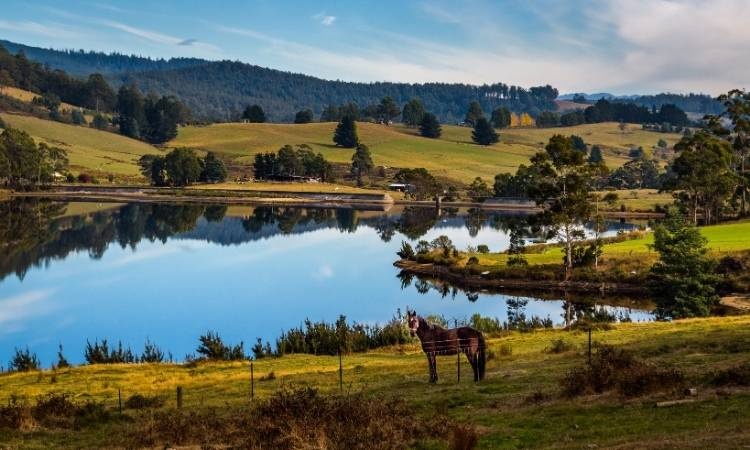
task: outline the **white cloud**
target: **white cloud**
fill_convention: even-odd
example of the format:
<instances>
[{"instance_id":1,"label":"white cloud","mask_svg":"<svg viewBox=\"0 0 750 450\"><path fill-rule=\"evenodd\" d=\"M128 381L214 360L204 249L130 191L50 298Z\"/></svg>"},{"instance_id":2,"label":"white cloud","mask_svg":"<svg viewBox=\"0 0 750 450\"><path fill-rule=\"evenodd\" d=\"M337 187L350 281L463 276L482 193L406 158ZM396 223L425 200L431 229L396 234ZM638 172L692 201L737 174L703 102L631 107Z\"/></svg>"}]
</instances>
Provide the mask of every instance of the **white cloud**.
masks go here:
<instances>
[{"instance_id":1,"label":"white cloud","mask_svg":"<svg viewBox=\"0 0 750 450\"><path fill-rule=\"evenodd\" d=\"M36 289L14 296L0 299L0 330L7 332L14 331L20 329L20 322L29 317L49 313L51 309L48 304L47 300L54 294L54 290L50 289Z\"/></svg>"},{"instance_id":2,"label":"white cloud","mask_svg":"<svg viewBox=\"0 0 750 450\"><path fill-rule=\"evenodd\" d=\"M333 277L334 273L333 269L330 265L324 264L317 268L313 275L314 278L321 279L329 279Z\"/></svg>"},{"instance_id":3,"label":"white cloud","mask_svg":"<svg viewBox=\"0 0 750 450\"><path fill-rule=\"evenodd\" d=\"M79 33L68 29L60 24L44 24L33 21L25 21L15 22L4 20L0 20L0 30L10 31L52 38L78 38L83 36Z\"/></svg>"},{"instance_id":4,"label":"white cloud","mask_svg":"<svg viewBox=\"0 0 750 450\"><path fill-rule=\"evenodd\" d=\"M332 26L336 20L336 16L328 15L324 13L319 13L312 16L312 18L316 20L321 24L325 26Z\"/></svg>"}]
</instances>

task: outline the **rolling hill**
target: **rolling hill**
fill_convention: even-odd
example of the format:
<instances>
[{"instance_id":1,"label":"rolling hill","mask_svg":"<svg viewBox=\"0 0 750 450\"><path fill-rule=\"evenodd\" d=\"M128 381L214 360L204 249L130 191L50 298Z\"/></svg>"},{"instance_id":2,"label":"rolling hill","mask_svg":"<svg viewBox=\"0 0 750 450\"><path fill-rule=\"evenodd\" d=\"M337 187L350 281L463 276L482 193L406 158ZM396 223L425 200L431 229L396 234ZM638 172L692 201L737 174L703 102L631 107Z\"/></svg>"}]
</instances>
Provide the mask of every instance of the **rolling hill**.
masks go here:
<instances>
[{"instance_id":1,"label":"rolling hill","mask_svg":"<svg viewBox=\"0 0 750 450\"><path fill-rule=\"evenodd\" d=\"M443 136L439 139L428 139L417 136L417 130L398 125L388 126L369 123L358 123L359 139L370 148L374 163L388 167L425 167L437 176L468 184L476 175L490 181L499 172L513 172L521 164L527 164L530 156L542 149L552 134L580 135L587 143L600 145L603 149L606 163L611 167L618 167L629 160L628 152L632 146L653 147L659 139L664 139L671 145L679 141L680 135L643 131L639 126L633 125L623 133L616 123L590 124L564 128L516 128L500 131L501 141L487 148L471 143L471 128L455 126L443 126ZM167 144L171 147L189 147L217 152L250 170L254 155L259 152L276 151L285 144L307 144L333 162L349 163L353 150L334 146L331 140L336 123L314 123L301 125L225 123L206 126L192 126L181 128L177 138Z\"/></svg>"}]
</instances>

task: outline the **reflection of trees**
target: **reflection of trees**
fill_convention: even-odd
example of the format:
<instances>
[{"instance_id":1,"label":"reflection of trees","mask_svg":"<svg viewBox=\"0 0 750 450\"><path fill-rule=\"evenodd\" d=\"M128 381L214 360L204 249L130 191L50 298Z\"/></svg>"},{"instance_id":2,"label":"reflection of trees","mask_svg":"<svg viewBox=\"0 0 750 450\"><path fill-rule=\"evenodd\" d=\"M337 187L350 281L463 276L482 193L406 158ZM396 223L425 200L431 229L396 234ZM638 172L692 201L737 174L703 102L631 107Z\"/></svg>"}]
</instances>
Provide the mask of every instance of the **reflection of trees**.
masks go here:
<instances>
[{"instance_id":1,"label":"reflection of trees","mask_svg":"<svg viewBox=\"0 0 750 450\"><path fill-rule=\"evenodd\" d=\"M468 231L471 237L476 237L481 229L487 221L487 215L482 209L478 208L472 208L468 210L467 215L465 219L465 224Z\"/></svg>"},{"instance_id":2,"label":"reflection of trees","mask_svg":"<svg viewBox=\"0 0 750 450\"><path fill-rule=\"evenodd\" d=\"M511 297L506 300L508 327L512 329L518 328L526 323L526 307L528 303L528 300L521 297Z\"/></svg>"},{"instance_id":3,"label":"reflection of trees","mask_svg":"<svg viewBox=\"0 0 750 450\"><path fill-rule=\"evenodd\" d=\"M438 218L435 209L431 208L417 207L405 207L402 213L396 223L396 229L410 239L415 240L425 235L435 224Z\"/></svg>"},{"instance_id":4,"label":"reflection of trees","mask_svg":"<svg viewBox=\"0 0 750 450\"><path fill-rule=\"evenodd\" d=\"M335 216L338 227L340 231L352 233L352 232L356 231L357 225L357 214L356 210L349 208L339 208L335 210Z\"/></svg>"},{"instance_id":5,"label":"reflection of trees","mask_svg":"<svg viewBox=\"0 0 750 450\"><path fill-rule=\"evenodd\" d=\"M224 204L216 204L214 205L210 205L205 207L204 217L210 222L218 222L222 221L225 216L228 209L228 205Z\"/></svg>"}]
</instances>

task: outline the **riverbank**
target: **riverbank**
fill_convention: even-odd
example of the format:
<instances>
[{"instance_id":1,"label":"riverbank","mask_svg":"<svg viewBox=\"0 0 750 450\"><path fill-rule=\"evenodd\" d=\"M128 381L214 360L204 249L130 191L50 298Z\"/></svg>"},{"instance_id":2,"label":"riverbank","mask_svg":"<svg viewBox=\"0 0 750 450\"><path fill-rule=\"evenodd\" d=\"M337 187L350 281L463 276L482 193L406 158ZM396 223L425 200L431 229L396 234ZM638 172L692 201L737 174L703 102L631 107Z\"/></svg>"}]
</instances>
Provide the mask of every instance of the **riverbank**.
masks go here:
<instances>
[{"instance_id":1,"label":"riverbank","mask_svg":"<svg viewBox=\"0 0 750 450\"><path fill-rule=\"evenodd\" d=\"M393 264L407 273L439 279L470 290L491 289L520 289L542 291L560 291L619 294L639 296L647 294L646 282L650 267L658 260L658 254L652 250L653 236L652 232L636 232L611 238L604 245L598 268L590 267L575 268L569 279L565 280L562 268L563 248L556 244L539 244L526 247L523 256L527 262L527 266L509 266L507 252L469 253L459 251L457 255L446 257L438 251L415 255L413 260L399 259ZM739 293L750 293L750 279L745 268L750 267L750 221L745 220L700 228L702 234L707 238L710 254L718 260L730 256L734 269L722 274L724 284ZM730 302L725 305L734 307L734 303Z\"/></svg>"},{"instance_id":2,"label":"riverbank","mask_svg":"<svg viewBox=\"0 0 750 450\"><path fill-rule=\"evenodd\" d=\"M745 425L750 419L750 378L737 368L750 361L750 316L662 322L613 324L609 329L593 332L594 352L602 343L626 349L650 366L678 370L684 378L683 388L666 385L641 394L625 394L610 390L571 397L562 394L561 380L574 368L586 365L587 334L559 329L523 333L512 332L488 338L487 379L476 385L469 380L470 370L463 360L461 384L456 384L456 357L438 357L439 384L428 385L425 358L416 344L342 356L344 394L362 393L367 397L405 400L415 420L442 416L452 423L467 424L479 436L478 448L656 448L673 447L688 448L733 447L750 440L750 431ZM3 430L0 434L0 446L34 448L70 448L112 446L127 447L136 431L146 430L165 414L175 427L190 427L189 414L208 415L224 411L211 419L220 425L223 417L246 413L250 394L250 369L249 362L188 364L93 365L49 371L0 375L0 405L6 405L12 395L31 400L50 393L66 393L76 401L102 402L109 419L91 420L76 430L59 427L41 427L25 430ZM290 355L254 361L254 399L267 399L285 386L311 386L326 394L339 394L339 359L333 356ZM125 403L135 394L163 399L163 407L136 409L125 406L122 417L118 412L118 388ZM176 387L182 387L184 413L176 412ZM449 448L446 440L437 438L422 448ZM187 439L180 445L221 445L221 441L204 442ZM669 407L654 407L659 402L681 401ZM159 441L156 446L175 445L175 442ZM740 374L729 380L721 376L728 373ZM685 395L686 388L694 388L693 395Z\"/></svg>"},{"instance_id":3,"label":"riverbank","mask_svg":"<svg viewBox=\"0 0 750 450\"><path fill-rule=\"evenodd\" d=\"M53 198L65 201L108 201L121 202L126 201L181 202L265 205L283 204L289 206L347 206L354 207L380 205L388 206L393 205L435 208L435 201L421 201L404 199L403 193L372 190L336 185L312 185L281 183L261 183L251 188L235 185L228 186L222 185L198 185L187 188L163 188L127 185L118 186L102 185L55 185L46 190L26 192L7 192L11 196L22 197ZM442 201L440 208L474 208L490 211L505 211L523 214L533 214L540 210L533 205L526 203L495 201L482 202L462 201ZM605 217L617 219L648 219L661 218L664 214L653 211L611 210L601 212Z\"/></svg>"}]
</instances>

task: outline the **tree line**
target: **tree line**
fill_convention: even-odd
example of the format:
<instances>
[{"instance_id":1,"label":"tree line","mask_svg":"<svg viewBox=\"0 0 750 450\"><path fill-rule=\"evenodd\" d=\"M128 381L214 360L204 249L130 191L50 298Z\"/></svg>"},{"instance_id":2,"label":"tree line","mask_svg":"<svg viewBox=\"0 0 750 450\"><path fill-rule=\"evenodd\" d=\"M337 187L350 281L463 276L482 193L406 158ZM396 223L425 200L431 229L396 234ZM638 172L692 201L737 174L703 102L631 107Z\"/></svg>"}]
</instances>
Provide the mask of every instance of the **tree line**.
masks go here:
<instances>
[{"instance_id":1,"label":"tree line","mask_svg":"<svg viewBox=\"0 0 750 450\"><path fill-rule=\"evenodd\" d=\"M5 126L0 122L0 128L4 128L0 136L0 180L5 186L19 190L30 190L53 181L56 173L62 174L66 171L68 164L67 152L60 147L50 146L43 142L37 144L29 134L24 131Z\"/></svg>"},{"instance_id":2,"label":"tree line","mask_svg":"<svg viewBox=\"0 0 750 450\"><path fill-rule=\"evenodd\" d=\"M334 180L333 167L320 152L315 154L310 146L302 144L295 148L290 145L285 145L276 152L259 153L255 155L253 166L255 178L263 180L287 180L297 177L310 177L317 178L324 182L330 182Z\"/></svg>"},{"instance_id":3,"label":"tree line","mask_svg":"<svg viewBox=\"0 0 750 450\"><path fill-rule=\"evenodd\" d=\"M572 126L589 123L616 122L646 124L666 124L676 127L684 127L690 125L691 121L683 110L673 104L663 104L658 110L654 105L651 109L634 103L611 102L605 99L600 99L595 104L583 109L579 109L563 113L559 113L552 111L543 111L536 119L537 126L542 127Z\"/></svg>"},{"instance_id":4,"label":"tree line","mask_svg":"<svg viewBox=\"0 0 750 450\"><path fill-rule=\"evenodd\" d=\"M138 162L142 174L156 186L186 186L198 181L210 183L217 183L225 181L227 176L227 171L223 161L212 152L208 152L204 158L200 158L193 149L183 148L177 148L164 155L147 154L141 157Z\"/></svg>"}]
</instances>

